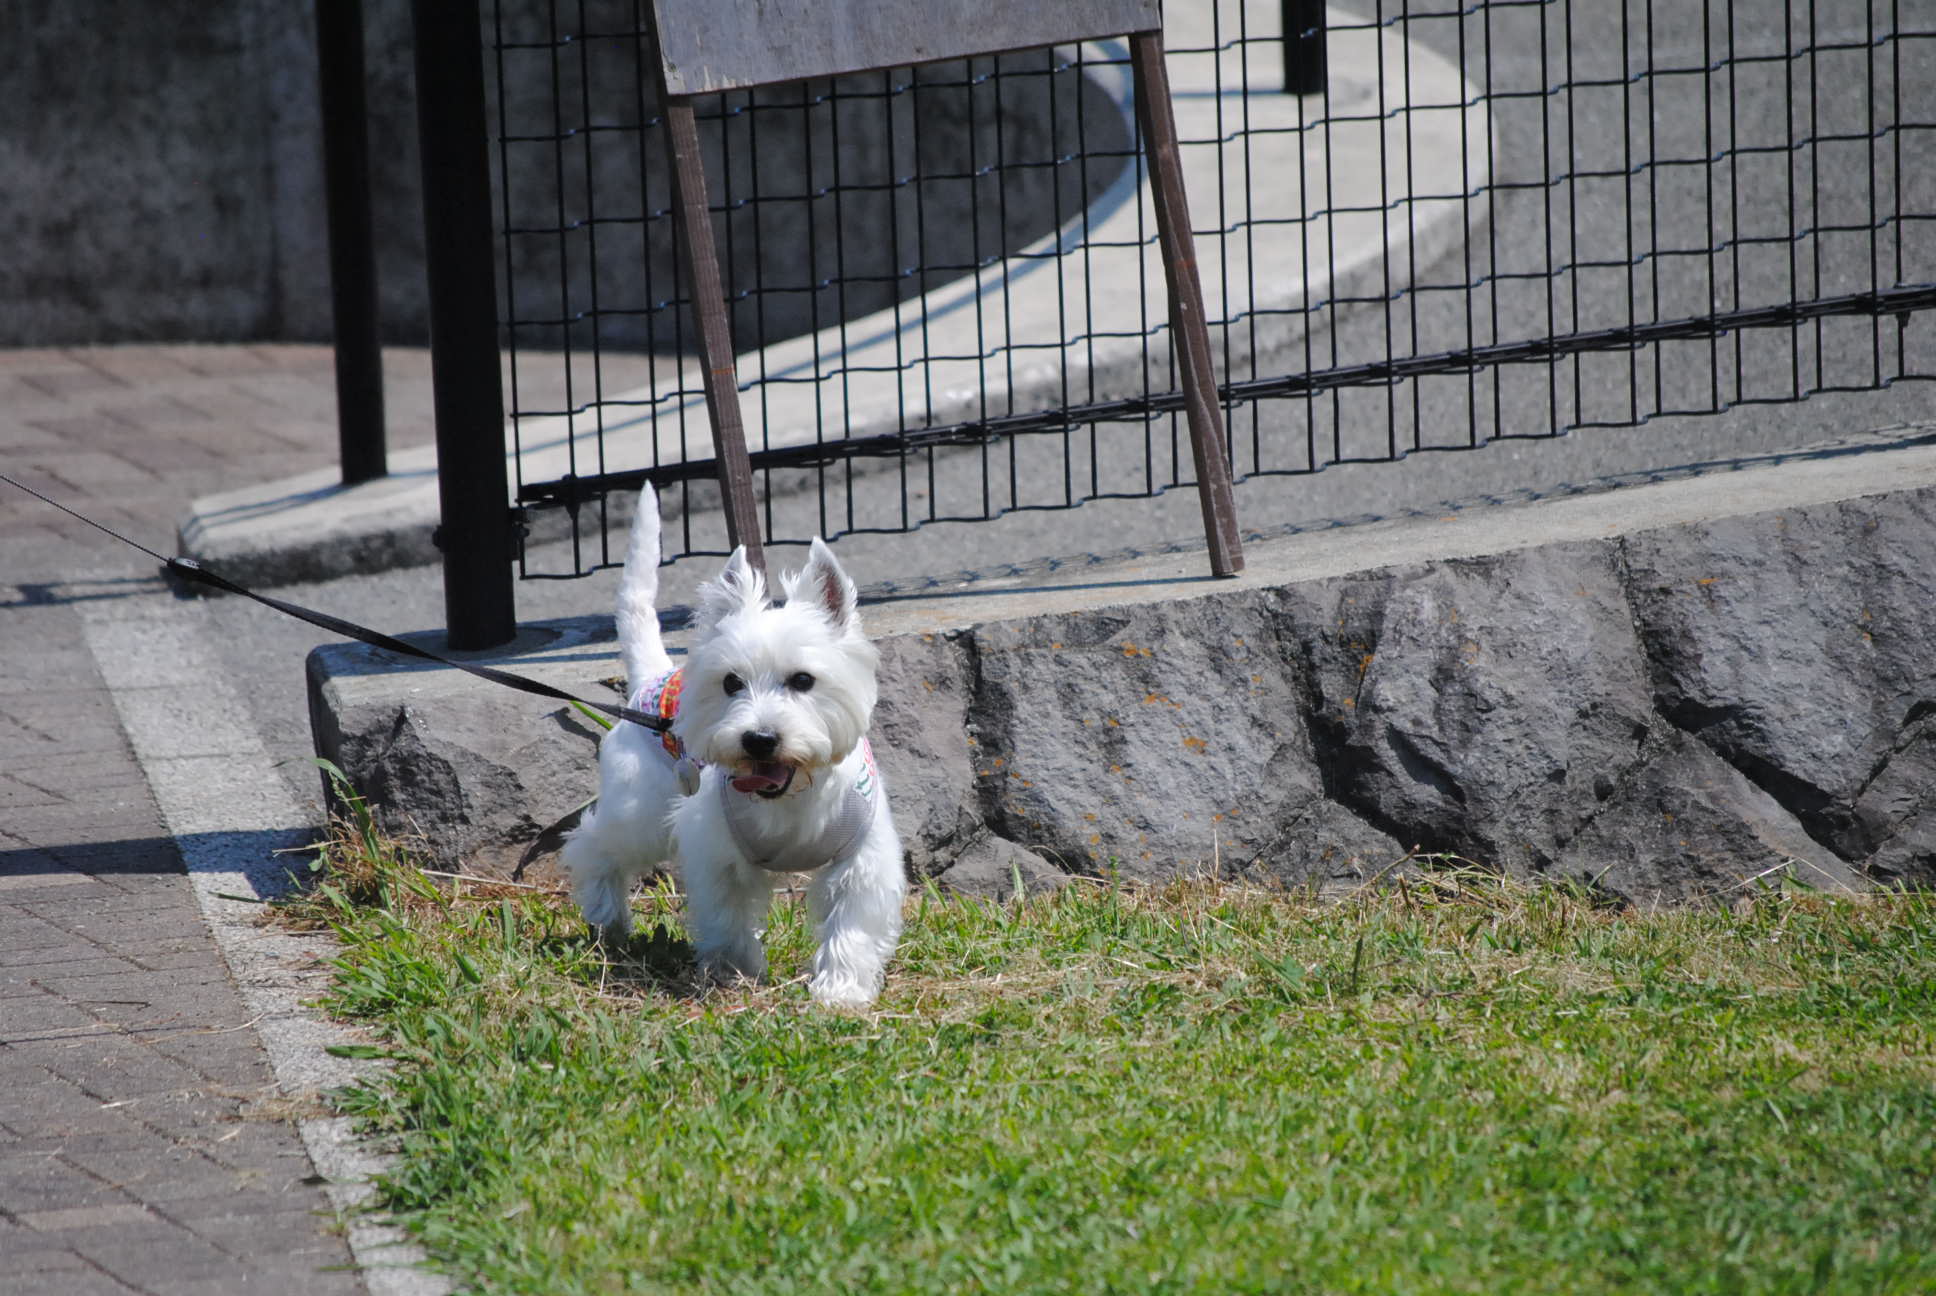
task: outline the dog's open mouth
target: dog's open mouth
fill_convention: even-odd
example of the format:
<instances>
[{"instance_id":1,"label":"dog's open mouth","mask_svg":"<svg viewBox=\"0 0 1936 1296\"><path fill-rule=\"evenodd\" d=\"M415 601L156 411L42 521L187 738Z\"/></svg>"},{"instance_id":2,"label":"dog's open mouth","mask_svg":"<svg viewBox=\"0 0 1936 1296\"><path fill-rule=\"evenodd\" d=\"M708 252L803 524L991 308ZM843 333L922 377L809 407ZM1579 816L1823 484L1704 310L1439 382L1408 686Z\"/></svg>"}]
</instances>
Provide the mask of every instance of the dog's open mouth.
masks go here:
<instances>
[{"instance_id":1,"label":"dog's open mouth","mask_svg":"<svg viewBox=\"0 0 1936 1296\"><path fill-rule=\"evenodd\" d=\"M730 783L736 791L754 794L769 798L778 797L788 789L794 772L793 767L785 763L765 761L749 761L738 767Z\"/></svg>"}]
</instances>

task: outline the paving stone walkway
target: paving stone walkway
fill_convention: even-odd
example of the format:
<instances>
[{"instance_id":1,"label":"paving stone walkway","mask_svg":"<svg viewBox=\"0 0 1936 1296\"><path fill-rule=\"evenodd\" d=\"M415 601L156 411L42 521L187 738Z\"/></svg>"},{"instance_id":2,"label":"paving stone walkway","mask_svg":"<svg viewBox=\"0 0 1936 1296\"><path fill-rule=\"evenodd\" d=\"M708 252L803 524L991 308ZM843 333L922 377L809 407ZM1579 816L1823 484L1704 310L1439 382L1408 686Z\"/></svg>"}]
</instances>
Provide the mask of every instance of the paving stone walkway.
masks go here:
<instances>
[{"instance_id":1,"label":"paving stone walkway","mask_svg":"<svg viewBox=\"0 0 1936 1296\"><path fill-rule=\"evenodd\" d=\"M301 1102L277 1091L265 1052L209 928L83 635L80 607L93 600L169 597L145 560L0 482L0 1258L0 1289L13 1296L113 1293L352 1293L366 1290L295 1124ZM128 347L0 352L0 469L160 549L194 496L335 462L333 371L326 347L246 347ZM427 362L420 352L390 355L392 445L429 437Z\"/></svg>"}]
</instances>

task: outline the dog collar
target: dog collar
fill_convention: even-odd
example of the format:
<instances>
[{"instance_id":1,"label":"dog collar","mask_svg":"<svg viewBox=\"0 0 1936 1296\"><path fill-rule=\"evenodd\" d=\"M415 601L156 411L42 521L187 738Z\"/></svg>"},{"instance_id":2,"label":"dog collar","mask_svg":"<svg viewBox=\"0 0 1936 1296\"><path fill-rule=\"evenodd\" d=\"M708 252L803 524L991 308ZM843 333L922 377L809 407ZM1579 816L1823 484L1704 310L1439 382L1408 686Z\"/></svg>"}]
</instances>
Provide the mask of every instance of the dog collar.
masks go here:
<instances>
[{"instance_id":1,"label":"dog collar","mask_svg":"<svg viewBox=\"0 0 1936 1296\"><path fill-rule=\"evenodd\" d=\"M772 872L810 872L847 855L854 849L872 823L878 809L878 771L869 742L861 740L862 770L843 796L839 811L812 841L792 843L776 854L764 855L753 845L751 795L733 790L728 779L718 781L722 815L738 847L752 864Z\"/></svg>"}]
</instances>

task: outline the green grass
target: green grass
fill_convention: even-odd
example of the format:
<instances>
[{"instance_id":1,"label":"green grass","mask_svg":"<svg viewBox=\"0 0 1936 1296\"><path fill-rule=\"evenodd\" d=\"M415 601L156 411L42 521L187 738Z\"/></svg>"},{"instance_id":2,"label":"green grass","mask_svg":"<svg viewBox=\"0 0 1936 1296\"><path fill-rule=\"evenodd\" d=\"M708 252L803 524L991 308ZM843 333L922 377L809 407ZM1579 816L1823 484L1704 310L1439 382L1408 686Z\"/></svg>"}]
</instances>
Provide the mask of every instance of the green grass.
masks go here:
<instances>
[{"instance_id":1,"label":"green grass","mask_svg":"<svg viewBox=\"0 0 1936 1296\"><path fill-rule=\"evenodd\" d=\"M374 866L339 848L330 879L289 916L334 927L346 943L329 1008L377 1028L399 1065L338 1101L402 1144L382 1197L455 1275L488 1292L1928 1292L1936 1289L1936 902L1924 894L1848 899L1760 891L1725 909L1645 915L1605 912L1577 893L1516 887L1467 869L1337 903L1202 883L1153 889L1077 884L1055 895L1002 905L919 896L877 1013L841 1016L812 1008L799 981L699 995L689 983L670 894L640 901L641 940L608 962L561 899L528 893L449 897L390 855ZM769 938L777 977L803 969L808 950L798 905L777 908Z\"/></svg>"}]
</instances>

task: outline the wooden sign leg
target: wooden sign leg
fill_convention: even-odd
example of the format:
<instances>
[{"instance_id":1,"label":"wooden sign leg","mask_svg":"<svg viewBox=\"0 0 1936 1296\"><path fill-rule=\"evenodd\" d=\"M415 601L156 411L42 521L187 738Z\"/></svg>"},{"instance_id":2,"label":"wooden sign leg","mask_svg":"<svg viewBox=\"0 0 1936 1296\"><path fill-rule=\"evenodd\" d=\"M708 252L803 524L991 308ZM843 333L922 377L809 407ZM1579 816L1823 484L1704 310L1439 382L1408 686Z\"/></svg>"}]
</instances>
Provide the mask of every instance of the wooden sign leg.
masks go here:
<instances>
[{"instance_id":1,"label":"wooden sign leg","mask_svg":"<svg viewBox=\"0 0 1936 1296\"><path fill-rule=\"evenodd\" d=\"M730 544L744 548L755 570L765 571L758 516L737 389L734 355L715 241L709 215L705 181L693 108L689 98L666 96L662 102L672 162L677 233L685 264L690 300L700 336L705 391Z\"/></svg>"},{"instance_id":2,"label":"wooden sign leg","mask_svg":"<svg viewBox=\"0 0 1936 1296\"><path fill-rule=\"evenodd\" d=\"M1170 302L1170 322L1191 435L1195 468L1213 575L1234 576L1244 565L1208 333L1181 168L1180 157L1160 31L1144 31L1130 36L1138 116L1151 173L1153 198Z\"/></svg>"}]
</instances>

